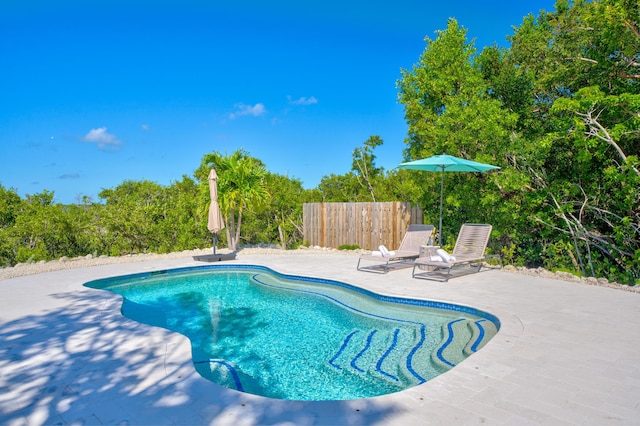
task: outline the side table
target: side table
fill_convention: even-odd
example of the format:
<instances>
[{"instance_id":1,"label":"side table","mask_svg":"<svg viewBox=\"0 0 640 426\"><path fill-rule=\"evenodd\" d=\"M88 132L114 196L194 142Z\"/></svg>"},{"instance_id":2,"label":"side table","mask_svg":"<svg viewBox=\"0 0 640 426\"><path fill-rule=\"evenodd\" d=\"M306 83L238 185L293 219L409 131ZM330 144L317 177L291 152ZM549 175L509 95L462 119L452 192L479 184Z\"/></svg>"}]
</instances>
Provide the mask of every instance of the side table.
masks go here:
<instances>
[{"instance_id":1,"label":"side table","mask_svg":"<svg viewBox=\"0 0 640 426\"><path fill-rule=\"evenodd\" d=\"M432 256L437 256L436 251L441 248L439 247L441 246L433 246L421 245L420 248L419 253L419 257L421 258L426 257L428 258ZM425 271L432 271L436 268L431 266L425 265L418 265L418 269Z\"/></svg>"}]
</instances>

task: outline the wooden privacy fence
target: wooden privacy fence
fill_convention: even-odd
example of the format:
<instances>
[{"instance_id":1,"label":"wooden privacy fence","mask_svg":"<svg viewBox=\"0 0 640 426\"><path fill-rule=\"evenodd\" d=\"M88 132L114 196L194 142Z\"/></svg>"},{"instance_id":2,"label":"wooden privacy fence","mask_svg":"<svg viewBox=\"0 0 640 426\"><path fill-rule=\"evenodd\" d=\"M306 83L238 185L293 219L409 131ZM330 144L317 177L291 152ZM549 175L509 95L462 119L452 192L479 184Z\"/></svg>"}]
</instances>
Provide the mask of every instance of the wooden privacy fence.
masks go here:
<instances>
[{"instance_id":1,"label":"wooden privacy fence","mask_svg":"<svg viewBox=\"0 0 640 426\"><path fill-rule=\"evenodd\" d=\"M315 246L337 248L342 245L356 245L363 249L372 250L382 244L391 250L398 247L410 224L423 224L423 213L419 208L408 202L353 202L351 203L304 203L303 208L303 236L305 243Z\"/></svg>"}]
</instances>

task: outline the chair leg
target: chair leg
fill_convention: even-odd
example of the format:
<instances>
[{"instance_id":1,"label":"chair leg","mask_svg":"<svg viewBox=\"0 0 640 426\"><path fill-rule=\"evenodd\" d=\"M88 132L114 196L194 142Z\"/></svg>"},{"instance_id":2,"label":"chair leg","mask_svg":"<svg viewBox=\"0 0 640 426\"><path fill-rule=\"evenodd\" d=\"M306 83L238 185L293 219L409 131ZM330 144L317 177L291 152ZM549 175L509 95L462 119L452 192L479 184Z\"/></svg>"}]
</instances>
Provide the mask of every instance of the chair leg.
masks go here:
<instances>
[{"instance_id":1,"label":"chair leg","mask_svg":"<svg viewBox=\"0 0 640 426\"><path fill-rule=\"evenodd\" d=\"M450 273L452 268L450 266L447 270L447 274L445 279L444 282L448 282L448 281L450 277Z\"/></svg>"},{"instance_id":2,"label":"chair leg","mask_svg":"<svg viewBox=\"0 0 640 426\"><path fill-rule=\"evenodd\" d=\"M387 274L388 270L389 261L387 259L387 262L383 265L382 272L380 272L378 266L383 264L378 264L370 266L368 267L365 263L365 266L361 268L360 267L361 262L362 258L359 258L358 261L356 268L358 271L371 272Z\"/></svg>"}]
</instances>

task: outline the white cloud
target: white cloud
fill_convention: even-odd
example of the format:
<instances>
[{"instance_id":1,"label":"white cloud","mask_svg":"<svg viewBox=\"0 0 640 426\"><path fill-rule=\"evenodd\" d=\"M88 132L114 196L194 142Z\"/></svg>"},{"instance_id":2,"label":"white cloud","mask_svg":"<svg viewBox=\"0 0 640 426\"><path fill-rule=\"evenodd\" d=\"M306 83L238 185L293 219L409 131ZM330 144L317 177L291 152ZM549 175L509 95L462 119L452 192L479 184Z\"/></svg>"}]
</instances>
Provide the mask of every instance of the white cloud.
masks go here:
<instances>
[{"instance_id":1,"label":"white cloud","mask_svg":"<svg viewBox=\"0 0 640 426\"><path fill-rule=\"evenodd\" d=\"M100 127L102 128L91 129L88 134L81 139L85 142L96 143L99 149L104 150L108 149L113 150L119 149L121 142L115 135L108 133L106 127Z\"/></svg>"},{"instance_id":2,"label":"white cloud","mask_svg":"<svg viewBox=\"0 0 640 426\"><path fill-rule=\"evenodd\" d=\"M295 100L291 99L291 97L288 97L290 104L295 105L310 105L317 104L318 100L313 96L312 96L308 98L306 97L300 97L299 99Z\"/></svg>"},{"instance_id":3,"label":"white cloud","mask_svg":"<svg viewBox=\"0 0 640 426\"><path fill-rule=\"evenodd\" d=\"M147 124L142 124L141 127L141 129L145 131L149 131L150 130L150 126Z\"/></svg>"},{"instance_id":4,"label":"white cloud","mask_svg":"<svg viewBox=\"0 0 640 426\"><path fill-rule=\"evenodd\" d=\"M267 112L264 104L258 103L253 106L240 103L235 105L236 111L230 114L229 115L229 119L234 119L243 116L251 115L252 116L258 116L262 115Z\"/></svg>"}]
</instances>

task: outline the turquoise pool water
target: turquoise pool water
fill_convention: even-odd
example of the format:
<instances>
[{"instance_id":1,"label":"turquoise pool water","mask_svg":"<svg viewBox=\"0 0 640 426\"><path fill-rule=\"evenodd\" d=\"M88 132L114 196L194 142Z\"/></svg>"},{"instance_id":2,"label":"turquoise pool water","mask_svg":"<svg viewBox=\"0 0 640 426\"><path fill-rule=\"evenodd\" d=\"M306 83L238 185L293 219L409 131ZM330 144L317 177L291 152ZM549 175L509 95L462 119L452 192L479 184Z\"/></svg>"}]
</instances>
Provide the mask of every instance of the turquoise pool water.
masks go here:
<instances>
[{"instance_id":1,"label":"turquoise pool water","mask_svg":"<svg viewBox=\"0 0 640 426\"><path fill-rule=\"evenodd\" d=\"M499 330L499 320L492 315L472 308L444 303L404 299L382 296L336 281L283 275L264 267L236 265L208 265L202 267L186 268L103 279L86 283L88 287L112 291L123 296L122 314L134 320L180 333L191 339L194 367L204 377L223 386L244 392L287 400L340 400L370 397L396 392L423 383L448 370L482 347Z\"/></svg>"}]
</instances>

